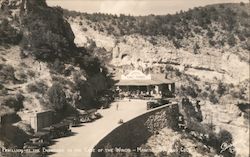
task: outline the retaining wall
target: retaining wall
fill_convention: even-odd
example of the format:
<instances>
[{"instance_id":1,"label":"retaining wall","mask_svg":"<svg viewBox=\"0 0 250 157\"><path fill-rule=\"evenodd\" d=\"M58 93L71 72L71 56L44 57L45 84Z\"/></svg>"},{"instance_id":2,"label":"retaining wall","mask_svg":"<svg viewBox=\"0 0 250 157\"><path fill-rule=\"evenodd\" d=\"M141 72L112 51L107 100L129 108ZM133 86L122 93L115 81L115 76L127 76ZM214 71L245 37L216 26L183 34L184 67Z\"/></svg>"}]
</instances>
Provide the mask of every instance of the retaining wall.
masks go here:
<instances>
[{"instance_id":1,"label":"retaining wall","mask_svg":"<svg viewBox=\"0 0 250 157\"><path fill-rule=\"evenodd\" d=\"M149 111L123 124L115 129L105 137L94 147L91 157L103 157L107 156L107 157L130 156L135 156L133 155L139 156L140 151L138 151L141 145L146 143L149 137L156 133L160 130L165 127L177 128L178 123L179 108L177 103L171 103L173 104L166 105Z\"/></svg>"}]
</instances>

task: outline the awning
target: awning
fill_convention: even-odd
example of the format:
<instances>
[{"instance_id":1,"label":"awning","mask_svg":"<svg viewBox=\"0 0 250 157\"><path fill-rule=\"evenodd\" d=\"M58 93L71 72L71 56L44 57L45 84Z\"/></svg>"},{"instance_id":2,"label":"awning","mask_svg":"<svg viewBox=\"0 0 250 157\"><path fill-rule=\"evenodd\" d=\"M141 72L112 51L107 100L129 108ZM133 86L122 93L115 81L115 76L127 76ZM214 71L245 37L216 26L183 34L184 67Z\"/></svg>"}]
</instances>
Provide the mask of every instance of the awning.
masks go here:
<instances>
[{"instance_id":1,"label":"awning","mask_svg":"<svg viewBox=\"0 0 250 157\"><path fill-rule=\"evenodd\" d=\"M168 79L166 79L164 74L156 74L151 76L153 77L149 80L117 80L118 82L114 85L121 86L144 86L153 85L168 84L174 83L174 82Z\"/></svg>"}]
</instances>

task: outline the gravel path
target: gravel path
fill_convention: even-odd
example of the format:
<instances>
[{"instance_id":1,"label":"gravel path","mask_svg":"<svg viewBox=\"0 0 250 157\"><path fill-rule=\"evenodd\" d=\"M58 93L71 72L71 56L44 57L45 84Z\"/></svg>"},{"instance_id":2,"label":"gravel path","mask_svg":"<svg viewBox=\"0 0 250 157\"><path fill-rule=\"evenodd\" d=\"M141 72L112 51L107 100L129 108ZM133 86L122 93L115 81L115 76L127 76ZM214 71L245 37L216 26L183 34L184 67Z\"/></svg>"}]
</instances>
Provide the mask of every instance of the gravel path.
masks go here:
<instances>
[{"instance_id":1,"label":"gravel path","mask_svg":"<svg viewBox=\"0 0 250 157\"><path fill-rule=\"evenodd\" d=\"M146 111L146 101L142 100L137 100L125 101L126 100L112 103L110 109L97 110L103 117L91 123L84 123L83 126L75 127L71 129L75 135L63 138L57 139L54 141L56 142L54 145L50 146L48 150L58 153L51 154L50 156L55 157L90 157L91 151L94 146L104 137L115 128L119 126L118 122L121 118L125 122L131 119L140 115ZM117 103L119 106L117 111L116 109Z\"/></svg>"}]
</instances>

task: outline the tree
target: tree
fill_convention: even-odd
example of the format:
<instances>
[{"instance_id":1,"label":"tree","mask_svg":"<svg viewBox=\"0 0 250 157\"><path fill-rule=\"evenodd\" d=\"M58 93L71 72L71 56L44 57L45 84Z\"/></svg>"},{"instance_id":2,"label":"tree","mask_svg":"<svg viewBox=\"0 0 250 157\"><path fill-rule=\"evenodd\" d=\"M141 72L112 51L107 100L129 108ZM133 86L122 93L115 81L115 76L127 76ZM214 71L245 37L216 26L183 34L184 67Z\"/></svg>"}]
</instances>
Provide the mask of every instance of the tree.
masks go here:
<instances>
[{"instance_id":1,"label":"tree","mask_svg":"<svg viewBox=\"0 0 250 157\"><path fill-rule=\"evenodd\" d=\"M49 88L48 93L49 101L51 105L51 106L53 109L58 110L62 109L66 104L66 96L63 90L63 88L61 84L57 82L55 83Z\"/></svg>"},{"instance_id":2,"label":"tree","mask_svg":"<svg viewBox=\"0 0 250 157\"><path fill-rule=\"evenodd\" d=\"M216 96L214 91L211 91L210 95L209 96L209 101L213 103L213 104L217 104L219 101L217 97Z\"/></svg>"},{"instance_id":3,"label":"tree","mask_svg":"<svg viewBox=\"0 0 250 157\"><path fill-rule=\"evenodd\" d=\"M217 88L217 92L221 97L226 91L226 86L221 82L220 81Z\"/></svg>"},{"instance_id":4,"label":"tree","mask_svg":"<svg viewBox=\"0 0 250 157\"><path fill-rule=\"evenodd\" d=\"M199 53L200 45L199 47L198 43L194 43L196 44L193 46L193 50L194 54L195 54Z\"/></svg>"},{"instance_id":5,"label":"tree","mask_svg":"<svg viewBox=\"0 0 250 157\"><path fill-rule=\"evenodd\" d=\"M227 41L230 46L235 46L236 44L236 40L233 34L231 34L228 36L228 40Z\"/></svg>"},{"instance_id":6,"label":"tree","mask_svg":"<svg viewBox=\"0 0 250 157\"><path fill-rule=\"evenodd\" d=\"M250 38L248 38L246 44L246 49L250 51Z\"/></svg>"}]
</instances>

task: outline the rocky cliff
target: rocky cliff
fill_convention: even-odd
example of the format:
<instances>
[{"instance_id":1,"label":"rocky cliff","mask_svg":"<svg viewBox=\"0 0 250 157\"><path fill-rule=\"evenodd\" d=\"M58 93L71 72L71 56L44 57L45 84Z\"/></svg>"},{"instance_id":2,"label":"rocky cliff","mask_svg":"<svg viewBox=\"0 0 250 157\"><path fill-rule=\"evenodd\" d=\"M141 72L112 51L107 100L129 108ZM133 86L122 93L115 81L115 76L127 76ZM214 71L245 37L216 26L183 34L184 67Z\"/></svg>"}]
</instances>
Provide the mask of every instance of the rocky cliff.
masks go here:
<instances>
[{"instance_id":1,"label":"rocky cliff","mask_svg":"<svg viewBox=\"0 0 250 157\"><path fill-rule=\"evenodd\" d=\"M60 118L76 112L76 108L85 109L100 107L97 99L102 96L102 92L108 89L109 86L107 74L105 68L101 65L100 61L85 49L77 47L74 42L74 34L68 22L64 19L62 9L49 7L44 0L1 0L0 21L0 105L0 110L1 116L7 116L11 115L11 121L2 121L1 131L5 130L5 125L13 125L29 134L32 132L30 125L30 116L33 112L38 111L51 109L55 111ZM0 136L0 140L5 143L7 140L14 142L10 144L21 146L16 143L10 139Z\"/></svg>"}]
</instances>

